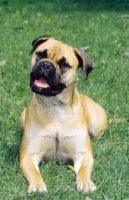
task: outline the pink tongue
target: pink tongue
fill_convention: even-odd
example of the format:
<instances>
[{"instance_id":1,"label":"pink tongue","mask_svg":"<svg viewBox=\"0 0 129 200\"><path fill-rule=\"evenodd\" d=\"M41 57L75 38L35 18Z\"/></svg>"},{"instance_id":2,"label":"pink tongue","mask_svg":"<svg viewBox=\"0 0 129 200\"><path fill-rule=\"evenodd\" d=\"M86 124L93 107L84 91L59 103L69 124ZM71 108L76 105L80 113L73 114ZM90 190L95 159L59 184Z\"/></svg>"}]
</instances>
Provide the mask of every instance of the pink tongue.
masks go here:
<instances>
[{"instance_id":1,"label":"pink tongue","mask_svg":"<svg viewBox=\"0 0 129 200\"><path fill-rule=\"evenodd\" d=\"M35 80L35 84L39 87L43 88L47 88L50 87L46 80L42 77L40 78Z\"/></svg>"}]
</instances>

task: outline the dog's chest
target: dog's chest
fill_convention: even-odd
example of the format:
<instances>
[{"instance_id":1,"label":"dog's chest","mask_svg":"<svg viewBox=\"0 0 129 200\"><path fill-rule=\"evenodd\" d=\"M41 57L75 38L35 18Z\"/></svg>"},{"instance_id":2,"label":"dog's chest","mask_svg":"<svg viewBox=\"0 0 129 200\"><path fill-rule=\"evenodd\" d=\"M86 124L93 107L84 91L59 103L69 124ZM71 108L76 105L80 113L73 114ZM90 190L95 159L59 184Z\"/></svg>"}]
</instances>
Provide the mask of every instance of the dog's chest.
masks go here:
<instances>
[{"instance_id":1,"label":"dog's chest","mask_svg":"<svg viewBox=\"0 0 129 200\"><path fill-rule=\"evenodd\" d=\"M87 135L87 131L86 126L84 122L84 120L82 120L82 111L80 106L79 103L75 106L65 106L57 104L58 105L52 106L52 104L50 100L50 105L49 107L49 102L45 102L46 106L41 107L41 104L35 107L35 122L34 124L32 123L28 131L28 135L30 143L30 151L36 152L36 154L40 154L42 156L40 157L45 157L49 159L53 158L54 156L62 160L66 160L70 158L72 159L75 154L80 151L80 146L82 151L84 150L85 152L85 143Z\"/></svg>"},{"instance_id":2,"label":"dog's chest","mask_svg":"<svg viewBox=\"0 0 129 200\"><path fill-rule=\"evenodd\" d=\"M82 127L76 125L72 126L68 125L68 127L61 126L57 125L56 129L52 131L46 131L46 133L42 135L42 151L44 151L45 149L44 156L48 159L52 159L50 158L55 157L62 160L73 159L73 157L78 150L79 152L80 146L81 145L82 150L84 145L84 149L85 147L86 132L85 131Z\"/></svg>"},{"instance_id":3,"label":"dog's chest","mask_svg":"<svg viewBox=\"0 0 129 200\"><path fill-rule=\"evenodd\" d=\"M68 111L59 108L58 111L54 111L54 113L53 113L49 111L49 114L51 114L51 119L47 125L41 127L37 139L40 145L39 146L40 150L47 159L51 159L54 155L57 159L66 160L70 158L72 159L75 154L76 151L78 151L80 144L82 147L86 145L85 144L86 133L85 126L82 125L77 118L76 114L72 110L68 109Z\"/></svg>"}]
</instances>

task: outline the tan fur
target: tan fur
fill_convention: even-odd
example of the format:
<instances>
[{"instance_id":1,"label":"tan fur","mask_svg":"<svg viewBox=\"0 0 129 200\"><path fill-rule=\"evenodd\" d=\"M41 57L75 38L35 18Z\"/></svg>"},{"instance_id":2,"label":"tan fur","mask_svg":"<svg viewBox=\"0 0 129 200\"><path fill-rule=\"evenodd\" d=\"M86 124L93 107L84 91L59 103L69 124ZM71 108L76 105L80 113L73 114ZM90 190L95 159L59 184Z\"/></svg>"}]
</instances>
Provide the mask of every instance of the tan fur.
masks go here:
<instances>
[{"instance_id":1,"label":"tan fur","mask_svg":"<svg viewBox=\"0 0 129 200\"><path fill-rule=\"evenodd\" d=\"M29 104L21 116L20 123L23 128L24 126L24 133L21 146L20 155L20 165L24 175L30 184L28 192L31 193L37 190L40 192L47 192L47 188L39 171L38 163L44 158L50 159L54 157L64 161L70 159L74 161L74 168L76 175L76 179L77 189L85 192L94 191L96 187L90 178L93 164L92 148L89 134L94 137L101 136L105 131L107 124L107 118L105 112L101 106L88 97L78 93L76 86L76 73L79 63L78 59L76 55L79 50L75 50L71 47L52 38L48 38L48 40L37 46L34 52L32 60L32 70L36 63L36 52L44 49L48 49L48 58L42 60L48 60L54 63L57 73L61 73L59 71L58 61L62 56L62 55L66 57L72 67L72 68L66 70L61 76L61 82L65 83L67 87L62 92L55 96L49 97L37 94L34 94Z\"/></svg>"}]
</instances>

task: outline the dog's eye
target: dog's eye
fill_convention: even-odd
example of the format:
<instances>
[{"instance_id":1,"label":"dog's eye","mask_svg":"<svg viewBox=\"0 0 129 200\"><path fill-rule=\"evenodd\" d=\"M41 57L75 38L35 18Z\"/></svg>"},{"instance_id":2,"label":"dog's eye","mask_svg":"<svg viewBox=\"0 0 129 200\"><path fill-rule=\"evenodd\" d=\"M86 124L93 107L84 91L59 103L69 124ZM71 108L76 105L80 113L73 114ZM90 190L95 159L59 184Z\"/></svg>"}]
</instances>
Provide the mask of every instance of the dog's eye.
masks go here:
<instances>
[{"instance_id":1,"label":"dog's eye","mask_svg":"<svg viewBox=\"0 0 129 200\"><path fill-rule=\"evenodd\" d=\"M70 66L66 60L65 58L61 58L63 59L59 60L58 65L59 63L59 66L62 70L66 68L70 68Z\"/></svg>"},{"instance_id":2,"label":"dog's eye","mask_svg":"<svg viewBox=\"0 0 129 200\"><path fill-rule=\"evenodd\" d=\"M47 58L47 50L43 50L45 51L40 51L36 52L36 56L37 55L39 59L46 58Z\"/></svg>"},{"instance_id":3,"label":"dog's eye","mask_svg":"<svg viewBox=\"0 0 129 200\"><path fill-rule=\"evenodd\" d=\"M69 66L67 65L69 64L64 61L65 62L61 63L61 66L65 67Z\"/></svg>"}]
</instances>

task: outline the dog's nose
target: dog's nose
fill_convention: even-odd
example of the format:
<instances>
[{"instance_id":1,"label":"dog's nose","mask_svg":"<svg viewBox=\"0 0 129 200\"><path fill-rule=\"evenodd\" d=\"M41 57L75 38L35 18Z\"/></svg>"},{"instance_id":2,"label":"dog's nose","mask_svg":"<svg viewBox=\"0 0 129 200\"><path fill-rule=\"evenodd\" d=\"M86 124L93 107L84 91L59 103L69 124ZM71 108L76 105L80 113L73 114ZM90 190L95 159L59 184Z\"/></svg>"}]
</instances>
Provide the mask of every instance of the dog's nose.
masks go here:
<instances>
[{"instance_id":1,"label":"dog's nose","mask_svg":"<svg viewBox=\"0 0 129 200\"><path fill-rule=\"evenodd\" d=\"M42 69L48 72L52 70L53 68L53 64L47 61L44 61L40 63L40 65L41 69Z\"/></svg>"}]
</instances>

